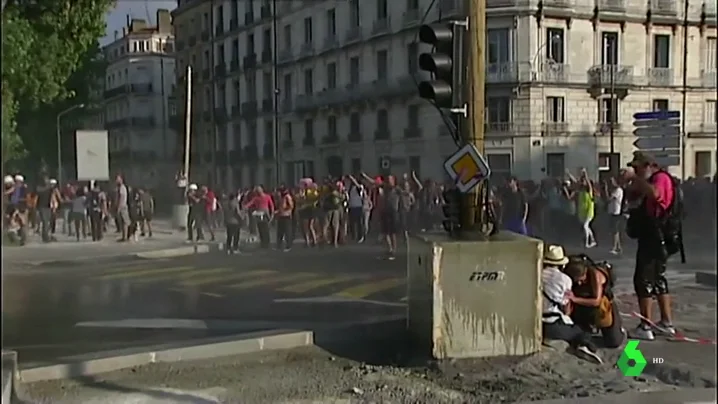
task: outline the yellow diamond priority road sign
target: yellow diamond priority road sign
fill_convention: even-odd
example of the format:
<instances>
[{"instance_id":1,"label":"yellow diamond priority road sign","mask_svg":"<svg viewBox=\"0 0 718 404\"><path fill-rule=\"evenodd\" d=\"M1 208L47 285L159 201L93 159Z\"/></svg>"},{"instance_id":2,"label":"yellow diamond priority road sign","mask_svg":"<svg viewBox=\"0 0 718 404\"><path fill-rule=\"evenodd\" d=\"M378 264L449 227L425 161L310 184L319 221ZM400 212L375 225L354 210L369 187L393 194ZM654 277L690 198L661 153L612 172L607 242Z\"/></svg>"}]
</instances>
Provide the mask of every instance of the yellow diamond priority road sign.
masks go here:
<instances>
[{"instance_id":1,"label":"yellow diamond priority road sign","mask_svg":"<svg viewBox=\"0 0 718 404\"><path fill-rule=\"evenodd\" d=\"M491 172L488 164L473 144L467 144L460 149L445 161L444 166L447 173L455 182L458 190L463 193L469 192L484 179L489 177Z\"/></svg>"}]
</instances>

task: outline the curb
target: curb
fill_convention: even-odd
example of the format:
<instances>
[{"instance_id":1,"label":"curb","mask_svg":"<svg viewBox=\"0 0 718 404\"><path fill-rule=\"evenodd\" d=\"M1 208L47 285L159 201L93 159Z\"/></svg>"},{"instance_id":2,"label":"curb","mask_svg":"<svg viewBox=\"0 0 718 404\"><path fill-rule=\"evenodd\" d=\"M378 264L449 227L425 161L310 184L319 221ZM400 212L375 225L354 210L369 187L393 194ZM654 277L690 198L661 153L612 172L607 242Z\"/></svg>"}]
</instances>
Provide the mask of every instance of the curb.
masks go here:
<instances>
[{"instance_id":1,"label":"curb","mask_svg":"<svg viewBox=\"0 0 718 404\"><path fill-rule=\"evenodd\" d=\"M190 342L183 346L156 346L103 352L66 358L67 363L21 369L15 375L16 382L27 383L72 378L92 375L155 363L169 363L182 361L208 359L223 356L246 354L272 350L288 349L309 346L322 346L359 340L392 338L397 339L406 337L405 316L389 316L378 320L366 321L311 331L280 330L248 333L240 335L207 339L200 343Z\"/></svg>"},{"instance_id":2,"label":"curb","mask_svg":"<svg viewBox=\"0 0 718 404\"><path fill-rule=\"evenodd\" d=\"M61 364L22 369L18 372L17 381L24 383L71 378L102 373L155 363L167 363L191 360L207 359L222 356L243 354L271 350L294 348L313 344L313 333L308 331L276 331L272 332L250 333L239 338L235 337L215 339L211 342L207 341L201 344L165 349L138 351L113 354L109 352L94 354L95 358L79 357L74 360L68 358L69 362Z\"/></svg>"},{"instance_id":3,"label":"curb","mask_svg":"<svg viewBox=\"0 0 718 404\"><path fill-rule=\"evenodd\" d=\"M55 266L71 266L77 264L102 262L108 260L114 263L121 262L126 262L138 260L146 260L170 258L223 251L224 247L223 243L213 243L209 244L197 244L180 247L169 248L132 253L121 253L113 255L104 255L77 259L63 260L54 260L29 262L26 263L36 267Z\"/></svg>"},{"instance_id":4,"label":"curb","mask_svg":"<svg viewBox=\"0 0 718 404\"><path fill-rule=\"evenodd\" d=\"M712 272L696 272L695 279L697 283L706 286L714 287L714 288L718 287L718 277L716 273Z\"/></svg>"}]
</instances>

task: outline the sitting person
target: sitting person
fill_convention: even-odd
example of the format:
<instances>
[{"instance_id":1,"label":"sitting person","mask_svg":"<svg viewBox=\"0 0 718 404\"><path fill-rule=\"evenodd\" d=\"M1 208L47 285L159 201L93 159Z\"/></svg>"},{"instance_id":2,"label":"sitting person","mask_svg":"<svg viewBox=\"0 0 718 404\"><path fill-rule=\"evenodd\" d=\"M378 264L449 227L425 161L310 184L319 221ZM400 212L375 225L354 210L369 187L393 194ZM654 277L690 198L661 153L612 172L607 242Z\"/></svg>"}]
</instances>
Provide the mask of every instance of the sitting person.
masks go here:
<instances>
[{"instance_id":1,"label":"sitting person","mask_svg":"<svg viewBox=\"0 0 718 404\"><path fill-rule=\"evenodd\" d=\"M604 346L608 348L618 348L623 342L625 337L620 314L614 303L612 289L614 281L613 276L613 269L609 263L595 263L584 254L572 256L564 269L564 273L573 280L572 295L569 299L573 304L573 311L571 315L572 321L588 333L596 329L601 330Z\"/></svg>"},{"instance_id":2,"label":"sitting person","mask_svg":"<svg viewBox=\"0 0 718 404\"><path fill-rule=\"evenodd\" d=\"M562 340L568 342L573 352L578 356L601 365L602 361L598 355L589 335L573 322L569 316L572 309L571 300L572 281L570 277L561 271L569 261L561 246L551 245L546 248L543 260L542 281L543 298L542 323L542 332L544 340Z\"/></svg>"}]
</instances>

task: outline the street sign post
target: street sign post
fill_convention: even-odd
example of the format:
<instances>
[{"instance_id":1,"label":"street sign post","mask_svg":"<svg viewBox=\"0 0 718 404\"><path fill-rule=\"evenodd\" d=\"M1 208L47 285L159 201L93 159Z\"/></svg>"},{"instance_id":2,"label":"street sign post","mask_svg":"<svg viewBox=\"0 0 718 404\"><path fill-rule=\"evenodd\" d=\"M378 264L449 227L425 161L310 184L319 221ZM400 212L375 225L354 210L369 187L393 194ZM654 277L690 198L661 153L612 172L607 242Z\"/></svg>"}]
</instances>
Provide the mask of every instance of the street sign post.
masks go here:
<instances>
[{"instance_id":1,"label":"street sign post","mask_svg":"<svg viewBox=\"0 0 718 404\"><path fill-rule=\"evenodd\" d=\"M448 175L454 180L459 191L463 193L468 193L484 179L489 177L491 172L487 162L481 154L473 144L467 144L460 149L445 161L444 167Z\"/></svg>"},{"instance_id":2,"label":"street sign post","mask_svg":"<svg viewBox=\"0 0 718 404\"><path fill-rule=\"evenodd\" d=\"M679 111L649 111L634 114L634 129L633 134L637 137L633 144L637 149L651 154L658 165L666 167L680 165L682 143L680 126L681 122L681 115Z\"/></svg>"}]
</instances>

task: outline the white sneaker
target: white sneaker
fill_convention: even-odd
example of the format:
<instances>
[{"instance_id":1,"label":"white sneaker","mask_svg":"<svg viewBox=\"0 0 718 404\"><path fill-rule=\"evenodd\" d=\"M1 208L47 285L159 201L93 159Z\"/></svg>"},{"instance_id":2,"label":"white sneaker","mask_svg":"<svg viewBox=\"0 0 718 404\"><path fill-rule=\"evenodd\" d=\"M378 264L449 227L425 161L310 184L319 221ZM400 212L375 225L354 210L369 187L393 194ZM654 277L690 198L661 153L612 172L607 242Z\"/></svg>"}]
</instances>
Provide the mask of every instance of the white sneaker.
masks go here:
<instances>
[{"instance_id":1,"label":"white sneaker","mask_svg":"<svg viewBox=\"0 0 718 404\"><path fill-rule=\"evenodd\" d=\"M603 361L598 354L592 351L586 346L579 346L575 351L576 355L581 358L597 364L603 364Z\"/></svg>"},{"instance_id":2,"label":"white sneaker","mask_svg":"<svg viewBox=\"0 0 718 404\"><path fill-rule=\"evenodd\" d=\"M597 246L597 243L594 241L590 243L585 247L589 248L593 248Z\"/></svg>"},{"instance_id":3,"label":"white sneaker","mask_svg":"<svg viewBox=\"0 0 718 404\"><path fill-rule=\"evenodd\" d=\"M668 325L663 322L659 322L654 329L655 330L660 334L666 336L672 337L676 335L676 330L674 326L672 325Z\"/></svg>"},{"instance_id":4,"label":"white sneaker","mask_svg":"<svg viewBox=\"0 0 718 404\"><path fill-rule=\"evenodd\" d=\"M642 326L644 325L639 325L632 331L628 334L631 338L649 341L655 340L655 336L652 330L646 328Z\"/></svg>"},{"instance_id":5,"label":"white sneaker","mask_svg":"<svg viewBox=\"0 0 718 404\"><path fill-rule=\"evenodd\" d=\"M609 251L610 254L615 255L619 255L619 252L617 250L613 249Z\"/></svg>"}]
</instances>

